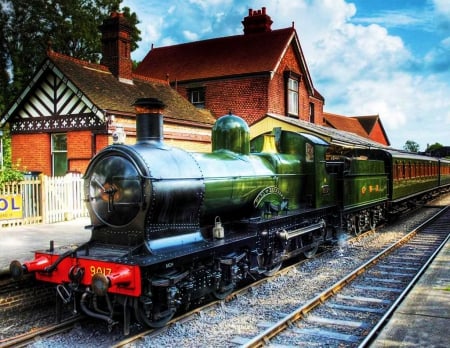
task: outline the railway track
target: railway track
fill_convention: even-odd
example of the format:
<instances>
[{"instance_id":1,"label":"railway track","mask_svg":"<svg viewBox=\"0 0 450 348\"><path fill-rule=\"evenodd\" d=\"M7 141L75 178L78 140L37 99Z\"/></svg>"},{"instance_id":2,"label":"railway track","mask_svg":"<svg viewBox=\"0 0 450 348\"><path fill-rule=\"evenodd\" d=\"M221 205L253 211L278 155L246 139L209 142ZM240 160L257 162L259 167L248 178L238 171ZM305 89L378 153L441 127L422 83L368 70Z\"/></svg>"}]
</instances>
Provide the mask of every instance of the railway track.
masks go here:
<instances>
[{"instance_id":1,"label":"railway track","mask_svg":"<svg viewBox=\"0 0 450 348\"><path fill-rule=\"evenodd\" d=\"M38 328L24 334L9 338L0 340L0 348L7 348L12 347L16 348L21 347L25 347L33 343L38 339L42 339L63 333L70 330L74 328L81 319L80 315L63 321L60 323Z\"/></svg>"},{"instance_id":2,"label":"railway track","mask_svg":"<svg viewBox=\"0 0 450 348\"><path fill-rule=\"evenodd\" d=\"M397 242L380 253L304 305L291 312L275 323L264 323L266 329L252 339L237 337L232 341L246 347L260 347L266 345L311 346L343 347L364 347L373 340L379 330L426 269L449 238L450 234L450 210L447 206L441 211Z\"/></svg>"},{"instance_id":3,"label":"railway track","mask_svg":"<svg viewBox=\"0 0 450 348\"><path fill-rule=\"evenodd\" d=\"M128 337L123 341L118 341L117 338L112 340L105 340L105 342L110 342L107 347L141 346L156 347L159 343L158 337L170 335L171 326L183 326L183 323L202 321L208 321L210 317L210 311L213 314L216 310L212 308L219 308L218 312L226 313L235 312L231 307L228 302L221 301L217 301L217 303L209 304L195 310L183 316L179 317L168 326L160 330L148 330L141 332L135 336ZM254 293L253 297L257 296L259 290L255 290L258 286L258 282L231 295L227 300L239 302L246 296L245 293ZM53 334L49 326L43 329L42 333L37 332L31 332L27 341L22 338L18 338L24 342L33 342L36 336L42 339L58 333L56 330ZM252 339L248 336L244 337L231 337L229 335L228 339L221 342L227 342L225 346L243 345L248 344ZM370 240L380 234L369 232L361 235L353 239L350 243L357 243L362 240L368 239L362 243L371 243ZM7 340L0 341L0 347L23 346L28 345L20 343L11 344L12 340ZM289 273L289 268L294 269L300 265L304 260L282 270L278 274ZM259 283L272 282L274 278L265 278ZM71 327L69 325L66 329L60 327L60 332L69 331ZM260 327L259 331L261 331L261 326L267 325L267 321L264 323L260 323ZM341 291L339 298L345 300ZM369 328L365 326L361 327L367 332ZM306 316L307 311L303 311L303 316ZM312 310L316 306L310 306ZM270 339L265 338L264 340L271 341ZM420 229L415 229L416 233ZM303 268L309 266L299 266ZM310 319L315 319L312 315ZM283 313L283 310L277 312ZM317 325L313 323L308 325ZM153 341L156 344L149 343ZM347 257L342 258L347 260ZM338 310L335 307L334 311ZM320 319L316 321L322 321ZM276 338L271 339L276 340Z\"/></svg>"}]
</instances>

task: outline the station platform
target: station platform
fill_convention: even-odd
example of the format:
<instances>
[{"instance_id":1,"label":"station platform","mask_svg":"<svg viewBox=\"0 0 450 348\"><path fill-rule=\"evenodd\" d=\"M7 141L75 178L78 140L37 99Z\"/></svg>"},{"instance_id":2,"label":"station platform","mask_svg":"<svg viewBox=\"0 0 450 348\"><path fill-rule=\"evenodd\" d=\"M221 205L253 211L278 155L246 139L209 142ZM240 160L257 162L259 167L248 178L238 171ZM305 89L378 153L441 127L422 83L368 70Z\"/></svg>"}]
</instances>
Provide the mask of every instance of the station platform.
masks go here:
<instances>
[{"instance_id":1,"label":"station platform","mask_svg":"<svg viewBox=\"0 0 450 348\"><path fill-rule=\"evenodd\" d=\"M12 260L27 261L34 259L34 251L48 249L52 239L55 247L67 245L84 243L90 239L91 231L84 228L90 224L90 219L86 217L58 223L48 224L35 224L1 228L0 231L0 274L9 271L9 265Z\"/></svg>"}]
</instances>

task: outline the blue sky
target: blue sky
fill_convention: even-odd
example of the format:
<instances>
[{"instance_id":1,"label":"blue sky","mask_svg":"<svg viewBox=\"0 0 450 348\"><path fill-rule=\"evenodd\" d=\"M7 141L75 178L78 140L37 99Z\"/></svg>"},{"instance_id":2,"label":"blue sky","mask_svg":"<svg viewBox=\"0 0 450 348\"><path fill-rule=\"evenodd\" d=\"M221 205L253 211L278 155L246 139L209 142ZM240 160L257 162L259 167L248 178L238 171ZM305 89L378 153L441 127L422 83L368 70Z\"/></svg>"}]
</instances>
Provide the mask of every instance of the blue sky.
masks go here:
<instances>
[{"instance_id":1,"label":"blue sky","mask_svg":"<svg viewBox=\"0 0 450 348\"><path fill-rule=\"evenodd\" d=\"M217 37L242 34L243 30L241 22L248 13L248 8L260 9L264 6L273 20L272 29L289 27L294 23L315 87L325 98L325 111L345 115L379 115L393 147L402 148L407 140L416 141L424 151L428 144L440 143L450 147L450 1L446 0L218 0L124 0L122 4L138 14L142 39L139 49L132 53L132 59L142 60L153 44L157 47Z\"/></svg>"}]
</instances>

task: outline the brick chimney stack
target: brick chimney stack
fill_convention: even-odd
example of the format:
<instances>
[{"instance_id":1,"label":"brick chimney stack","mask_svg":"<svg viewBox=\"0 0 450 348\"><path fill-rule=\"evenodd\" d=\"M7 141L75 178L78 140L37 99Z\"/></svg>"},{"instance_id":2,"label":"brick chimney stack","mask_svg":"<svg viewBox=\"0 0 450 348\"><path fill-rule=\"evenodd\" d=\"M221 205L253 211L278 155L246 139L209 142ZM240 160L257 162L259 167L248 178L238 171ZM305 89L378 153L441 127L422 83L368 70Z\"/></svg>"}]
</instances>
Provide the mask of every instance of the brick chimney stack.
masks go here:
<instances>
[{"instance_id":1,"label":"brick chimney stack","mask_svg":"<svg viewBox=\"0 0 450 348\"><path fill-rule=\"evenodd\" d=\"M271 26L273 22L270 17L266 13L266 8L263 6L261 10L255 10L249 9L249 16L245 17L242 23L244 26L244 34L250 34L257 33L268 32L272 31Z\"/></svg>"},{"instance_id":2,"label":"brick chimney stack","mask_svg":"<svg viewBox=\"0 0 450 348\"><path fill-rule=\"evenodd\" d=\"M102 56L101 63L109 68L112 74L118 78L122 82L132 84L132 71L131 48L131 27L126 19L123 15L123 13L113 12L110 17L104 20L102 25L99 28L102 34Z\"/></svg>"}]
</instances>

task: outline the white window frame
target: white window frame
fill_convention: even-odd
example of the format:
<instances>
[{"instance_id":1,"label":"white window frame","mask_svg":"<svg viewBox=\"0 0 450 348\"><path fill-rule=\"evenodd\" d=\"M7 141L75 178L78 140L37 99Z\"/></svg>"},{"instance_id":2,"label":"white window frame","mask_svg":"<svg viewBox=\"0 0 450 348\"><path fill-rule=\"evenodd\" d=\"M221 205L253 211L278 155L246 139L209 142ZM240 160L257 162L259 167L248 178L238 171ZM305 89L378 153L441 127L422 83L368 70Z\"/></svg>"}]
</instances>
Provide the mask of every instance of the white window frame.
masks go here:
<instances>
[{"instance_id":1,"label":"white window frame","mask_svg":"<svg viewBox=\"0 0 450 348\"><path fill-rule=\"evenodd\" d=\"M67 133L52 133L51 136L51 148L52 168L52 173L55 177L55 163L56 157L55 159L55 154L60 154L65 153L66 161L66 170L68 169L67 156ZM66 137L66 144L65 149L60 150L60 149L55 150L54 137L60 135L65 135Z\"/></svg>"},{"instance_id":2,"label":"white window frame","mask_svg":"<svg viewBox=\"0 0 450 348\"><path fill-rule=\"evenodd\" d=\"M288 80L287 84L288 98L288 115L293 115L298 116L299 114L299 82L298 80L291 77L289 77Z\"/></svg>"},{"instance_id":3,"label":"white window frame","mask_svg":"<svg viewBox=\"0 0 450 348\"><path fill-rule=\"evenodd\" d=\"M205 106L205 93L204 88L193 88L189 90L189 98L191 103L195 106L201 108Z\"/></svg>"}]
</instances>

